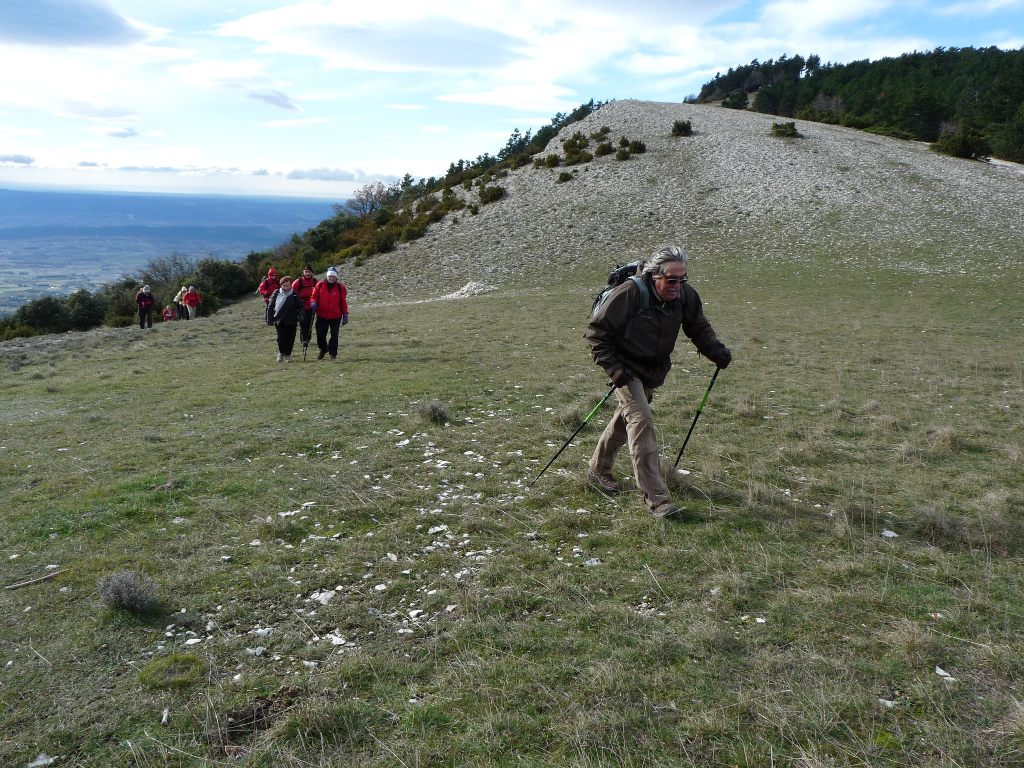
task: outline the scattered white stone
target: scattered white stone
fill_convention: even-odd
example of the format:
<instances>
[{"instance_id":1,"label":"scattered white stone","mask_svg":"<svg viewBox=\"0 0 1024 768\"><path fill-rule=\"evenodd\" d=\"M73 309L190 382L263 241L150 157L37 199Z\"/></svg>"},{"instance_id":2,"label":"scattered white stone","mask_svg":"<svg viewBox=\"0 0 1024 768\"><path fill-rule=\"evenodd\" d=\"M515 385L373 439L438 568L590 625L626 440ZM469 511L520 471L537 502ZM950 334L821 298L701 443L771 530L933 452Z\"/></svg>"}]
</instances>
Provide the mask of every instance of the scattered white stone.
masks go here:
<instances>
[{"instance_id":1,"label":"scattered white stone","mask_svg":"<svg viewBox=\"0 0 1024 768\"><path fill-rule=\"evenodd\" d=\"M245 652L249 654L257 657L261 656L266 652L266 648L262 646L258 646L253 648L246 648Z\"/></svg>"},{"instance_id":2,"label":"scattered white stone","mask_svg":"<svg viewBox=\"0 0 1024 768\"><path fill-rule=\"evenodd\" d=\"M272 632L272 628L258 628L253 630L253 634L259 637L264 638L269 636Z\"/></svg>"},{"instance_id":3,"label":"scattered white stone","mask_svg":"<svg viewBox=\"0 0 1024 768\"><path fill-rule=\"evenodd\" d=\"M184 646L190 646L194 645L199 644L204 641L200 638L192 638L185 641Z\"/></svg>"},{"instance_id":4,"label":"scattered white stone","mask_svg":"<svg viewBox=\"0 0 1024 768\"><path fill-rule=\"evenodd\" d=\"M766 619L761 617L757 617L755 620L757 624L764 624L766 623Z\"/></svg>"},{"instance_id":5,"label":"scattered white stone","mask_svg":"<svg viewBox=\"0 0 1024 768\"><path fill-rule=\"evenodd\" d=\"M449 529L446 524L439 524L441 525L434 526L428 529L428 534L432 535L448 531Z\"/></svg>"},{"instance_id":6,"label":"scattered white stone","mask_svg":"<svg viewBox=\"0 0 1024 768\"><path fill-rule=\"evenodd\" d=\"M409 618L414 620L418 618L424 614L424 611L419 609L409 610L408 614Z\"/></svg>"},{"instance_id":7,"label":"scattered white stone","mask_svg":"<svg viewBox=\"0 0 1024 768\"><path fill-rule=\"evenodd\" d=\"M602 561L598 558L592 558L584 561L584 566L593 567L602 565Z\"/></svg>"},{"instance_id":8,"label":"scattered white stone","mask_svg":"<svg viewBox=\"0 0 1024 768\"><path fill-rule=\"evenodd\" d=\"M387 585L383 583L374 586L374 590L380 592L386 591L387 589Z\"/></svg>"},{"instance_id":9,"label":"scattered white stone","mask_svg":"<svg viewBox=\"0 0 1024 768\"><path fill-rule=\"evenodd\" d=\"M347 641L345 638L335 633L331 633L327 635L327 640L328 638L333 646L338 646L345 645Z\"/></svg>"},{"instance_id":10,"label":"scattered white stone","mask_svg":"<svg viewBox=\"0 0 1024 768\"><path fill-rule=\"evenodd\" d=\"M241 682L242 680L242 675L243 674L240 673L236 674L232 677L232 682L236 683L236 684Z\"/></svg>"},{"instance_id":11,"label":"scattered white stone","mask_svg":"<svg viewBox=\"0 0 1024 768\"><path fill-rule=\"evenodd\" d=\"M314 592L310 595L310 599L318 602L322 605L326 606L337 594L335 590L321 590Z\"/></svg>"},{"instance_id":12,"label":"scattered white stone","mask_svg":"<svg viewBox=\"0 0 1024 768\"><path fill-rule=\"evenodd\" d=\"M878 701L879 704L888 709L891 709L895 707L896 703L895 701L890 700L882 698L879 698Z\"/></svg>"},{"instance_id":13,"label":"scattered white stone","mask_svg":"<svg viewBox=\"0 0 1024 768\"><path fill-rule=\"evenodd\" d=\"M947 672L939 666L935 666L935 673L946 682L952 683L957 682L957 679L953 677Z\"/></svg>"},{"instance_id":14,"label":"scattered white stone","mask_svg":"<svg viewBox=\"0 0 1024 768\"><path fill-rule=\"evenodd\" d=\"M55 763L57 758L49 756L45 753L40 753L33 761L27 764L26 768L44 768L45 766L49 766Z\"/></svg>"},{"instance_id":15,"label":"scattered white stone","mask_svg":"<svg viewBox=\"0 0 1024 768\"><path fill-rule=\"evenodd\" d=\"M251 547L257 547L262 546L262 542L258 539L255 539L249 543L250 548Z\"/></svg>"},{"instance_id":16,"label":"scattered white stone","mask_svg":"<svg viewBox=\"0 0 1024 768\"><path fill-rule=\"evenodd\" d=\"M900 535L891 530L887 529L883 529L881 533L882 537L891 539L898 538Z\"/></svg>"},{"instance_id":17,"label":"scattered white stone","mask_svg":"<svg viewBox=\"0 0 1024 768\"><path fill-rule=\"evenodd\" d=\"M311 670L315 670L318 666L318 662L314 661L303 660L303 664L307 669Z\"/></svg>"}]
</instances>

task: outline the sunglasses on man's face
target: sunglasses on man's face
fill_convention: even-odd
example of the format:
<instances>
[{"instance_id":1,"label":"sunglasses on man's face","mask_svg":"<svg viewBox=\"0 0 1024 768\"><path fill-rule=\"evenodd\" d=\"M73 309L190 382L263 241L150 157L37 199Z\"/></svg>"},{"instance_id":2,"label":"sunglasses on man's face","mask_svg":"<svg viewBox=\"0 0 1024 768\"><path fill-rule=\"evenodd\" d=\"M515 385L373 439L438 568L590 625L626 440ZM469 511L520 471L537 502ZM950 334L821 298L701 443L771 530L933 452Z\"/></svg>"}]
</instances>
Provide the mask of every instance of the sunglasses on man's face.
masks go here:
<instances>
[{"instance_id":1,"label":"sunglasses on man's face","mask_svg":"<svg viewBox=\"0 0 1024 768\"><path fill-rule=\"evenodd\" d=\"M669 285L677 285L688 282L688 277L684 275L680 277L676 277L664 275L659 275L659 277L665 281Z\"/></svg>"}]
</instances>

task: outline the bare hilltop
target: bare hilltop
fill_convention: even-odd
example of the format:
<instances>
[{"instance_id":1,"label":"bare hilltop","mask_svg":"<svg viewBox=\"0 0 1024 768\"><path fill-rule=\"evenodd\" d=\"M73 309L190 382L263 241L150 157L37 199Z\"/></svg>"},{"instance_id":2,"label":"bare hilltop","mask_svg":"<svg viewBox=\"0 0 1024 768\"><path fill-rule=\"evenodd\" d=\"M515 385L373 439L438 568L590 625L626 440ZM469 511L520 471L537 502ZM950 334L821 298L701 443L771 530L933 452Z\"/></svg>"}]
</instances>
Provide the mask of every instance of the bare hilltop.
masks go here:
<instances>
[{"instance_id":1,"label":"bare hilltop","mask_svg":"<svg viewBox=\"0 0 1024 768\"><path fill-rule=\"evenodd\" d=\"M698 258L713 262L739 256L766 263L824 260L853 265L872 263L908 272L929 271L994 279L1021 265L1024 253L1024 219L1019 212L1024 193L1024 168L1009 163L969 161L936 154L925 145L826 124L798 122L799 139L772 137L771 126L782 119L763 114L705 106L624 100L609 102L580 122L566 126L541 155L562 154L562 142L577 131L589 136L607 125L613 144L622 136L646 143L647 152L619 162L611 155L572 168L573 181L558 183L559 169L522 168L497 181L509 194L496 204L482 207L478 216L449 216L420 240L401 245L394 253L373 257L366 268L345 271L354 287L372 294L398 292L418 297L448 293L472 281L504 285L568 268L611 266L635 258L666 242L683 244ZM680 119L692 122L693 137L671 137L672 125Z\"/></svg>"}]
</instances>

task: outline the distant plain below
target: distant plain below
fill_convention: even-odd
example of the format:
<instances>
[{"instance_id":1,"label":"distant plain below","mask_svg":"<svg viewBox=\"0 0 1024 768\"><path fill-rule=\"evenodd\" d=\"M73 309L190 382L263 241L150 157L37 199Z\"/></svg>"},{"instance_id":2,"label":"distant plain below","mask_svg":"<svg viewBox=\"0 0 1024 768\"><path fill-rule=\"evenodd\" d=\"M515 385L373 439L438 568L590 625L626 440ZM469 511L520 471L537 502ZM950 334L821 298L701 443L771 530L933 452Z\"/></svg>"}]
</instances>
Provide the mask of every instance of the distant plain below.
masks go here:
<instances>
[{"instance_id":1,"label":"distant plain below","mask_svg":"<svg viewBox=\"0 0 1024 768\"><path fill-rule=\"evenodd\" d=\"M330 199L200 196L9 189L0 189L0 317L11 313L24 303L46 295L66 295L82 287L92 290L126 275L135 275L153 258L180 253L197 260L204 258L241 259L251 251L260 251L280 244L332 215Z\"/></svg>"}]
</instances>

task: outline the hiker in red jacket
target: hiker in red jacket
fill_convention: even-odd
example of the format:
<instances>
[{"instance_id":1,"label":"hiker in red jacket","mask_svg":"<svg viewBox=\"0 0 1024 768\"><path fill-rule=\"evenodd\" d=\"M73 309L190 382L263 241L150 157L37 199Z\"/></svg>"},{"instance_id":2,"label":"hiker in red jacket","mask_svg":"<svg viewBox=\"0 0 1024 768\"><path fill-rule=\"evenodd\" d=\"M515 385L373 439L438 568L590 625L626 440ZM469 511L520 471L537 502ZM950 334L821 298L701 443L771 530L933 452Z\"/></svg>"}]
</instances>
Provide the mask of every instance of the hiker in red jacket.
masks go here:
<instances>
[{"instance_id":1,"label":"hiker in red jacket","mask_svg":"<svg viewBox=\"0 0 1024 768\"><path fill-rule=\"evenodd\" d=\"M271 295L279 288L280 284L278 278L276 269L272 267L268 269L267 276L261 282L257 290L262 297L266 305Z\"/></svg>"},{"instance_id":2,"label":"hiker in red jacket","mask_svg":"<svg viewBox=\"0 0 1024 768\"><path fill-rule=\"evenodd\" d=\"M195 286L190 286L183 297L185 306L187 307L189 318L190 320L195 318L198 306L201 304L201 297Z\"/></svg>"},{"instance_id":3,"label":"hiker in red jacket","mask_svg":"<svg viewBox=\"0 0 1024 768\"><path fill-rule=\"evenodd\" d=\"M317 283L311 265L307 264L304 269L302 275L293 282L292 289L302 301L302 307L299 318L300 342L305 350L311 339L311 330L314 312L311 306L313 291Z\"/></svg>"},{"instance_id":4,"label":"hiker in red jacket","mask_svg":"<svg viewBox=\"0 0 1024 768\"><path fill-rule=\"evenodd\" d=\"M332 360L336 360L338 349L338 337L339 327L348 323L347 289L338 279L336 268L332 267L327 270L325 279L318 282L314 288L311 298L311 306L316 314L316 330L319 353L317 359L323 359L328 352ZM326 338L330 329L330 340Z\"/></svg>"},{"instance_id":5,"label":"hiker in red jacket","mask_svg":"<svg viewBox=\"0 0 1024 768\"><path fill-rule=\"evenodd\" d=\"M140 328L152 328L153 308L156 301L152 293L149 285L144 285L136 295L135 300L138 306L138 313Z\"/></svg>"}]
</instances>

